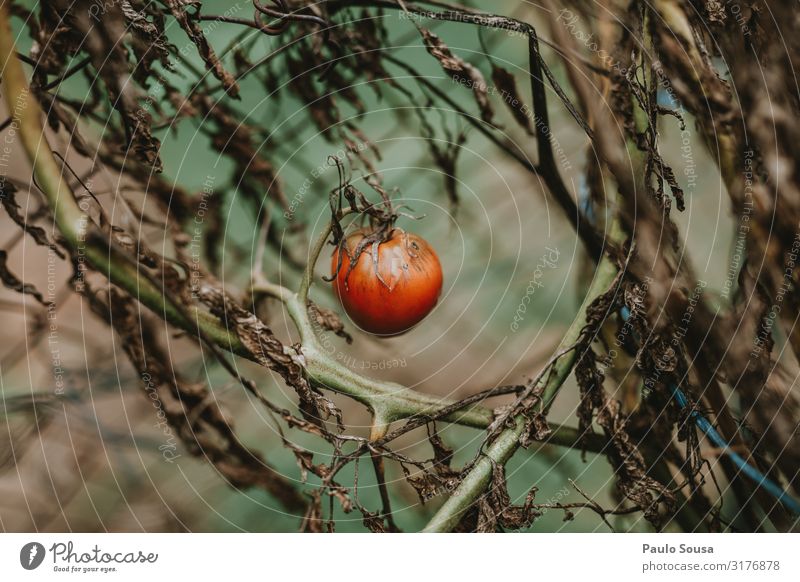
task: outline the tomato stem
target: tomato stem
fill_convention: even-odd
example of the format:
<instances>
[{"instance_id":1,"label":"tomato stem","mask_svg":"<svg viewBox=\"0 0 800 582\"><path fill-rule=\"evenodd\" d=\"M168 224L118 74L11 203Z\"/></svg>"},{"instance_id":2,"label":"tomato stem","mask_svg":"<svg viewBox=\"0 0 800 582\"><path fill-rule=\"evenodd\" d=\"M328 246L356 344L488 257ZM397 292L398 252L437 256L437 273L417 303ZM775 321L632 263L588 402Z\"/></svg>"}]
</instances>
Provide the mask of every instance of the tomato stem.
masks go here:
<instances>
[{"instance_id":1,"label":"tomato stem","mask_svg":"<svg viewBox=\"0 0 800 582\"><path fill-rule=\"evenodd\" d=\"M312 282L314 270L324 247L333 229L334 223L332 219L327 225L315 242L311 248L308 261L301 280L297 295L301 302L307 303L309 290ZM338 212L338 219L340 220L353 212L352 209L346 208Z\"/></svg>"}]
</instances>

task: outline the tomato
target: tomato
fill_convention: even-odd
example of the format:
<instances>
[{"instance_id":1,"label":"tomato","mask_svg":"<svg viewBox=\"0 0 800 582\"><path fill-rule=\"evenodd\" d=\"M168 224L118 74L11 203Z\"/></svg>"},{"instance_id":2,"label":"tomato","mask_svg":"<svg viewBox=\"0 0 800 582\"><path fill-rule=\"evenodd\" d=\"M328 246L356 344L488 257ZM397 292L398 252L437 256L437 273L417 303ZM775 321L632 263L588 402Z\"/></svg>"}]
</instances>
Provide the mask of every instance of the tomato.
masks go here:
<instances>
[{"instance_id":1,"label":"tomato","mask_svg":"<svg viewBox=\"0 0 800 582\"><path fill-rule=\"evenodd\" d=\"M377 270L374 261L372 244L365 247L349 276L350 256L354 256L356 248L367 232L360 230L347 237L344 244L349 252L342 252L341 268L333 281L334 290L345 311L354 323L367 332L378 335L398 335L407 331L427 316L437 303L443 284L442 268L435 251L422 237L394 228L388 240L379 244L377 250ZM332 275L336 273L340 250L336 248L332 258Z\"/></svg>"}]
</instances>

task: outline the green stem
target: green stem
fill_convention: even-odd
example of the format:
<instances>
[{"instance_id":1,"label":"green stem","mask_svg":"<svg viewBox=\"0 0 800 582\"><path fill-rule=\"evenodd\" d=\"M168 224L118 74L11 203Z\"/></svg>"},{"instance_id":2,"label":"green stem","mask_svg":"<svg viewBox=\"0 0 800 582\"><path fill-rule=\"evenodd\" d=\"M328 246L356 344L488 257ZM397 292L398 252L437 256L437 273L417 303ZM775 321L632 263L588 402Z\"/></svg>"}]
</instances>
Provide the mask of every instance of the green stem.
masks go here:
<instances>
[{"instance_id":1,"label":"green stem","mask_svg":"<svg viewBox=\"0 0 800 582\"><path fill-rule=\"evenodd\" d=\"M521 415L514 418L514 426L503 431L489 447L485 455L470 470L453 493L425 527L423 532L446 532L452 530L489 484L494 463L505 464L520 445L520 438L525 426L525 418ZM579 310L580 315L572 323L556 351L557 353L567 350L578 341L585 323L582 316L593 301L607 290L617 274L616 264L609 258L604 256L599 265L593 281ZM555 363L553 369L546 377L543 395L543 403L546 410L571 371L578 354L576 350L570 350Z\"/></svg>"},{"instance_id":2,"label":"green stem","mask_svg":"<svg viewBox=\"0 0 800 582\"><path fill-rule=\"evenodd\" d=\"M251 288L254 294L267 294L282 301L286 310L299 332L301 362L311 381L320 387L344 394L368 406L374 414L373 439L382 437L389 423L416 416L429 416L450 405L452 401L424 394L399 384L365 377L337 362L322 347L299 294L293 294L289 290L274 284L262 283ZM444 421L482 429L487 428L494 420L493 410L479 405L472 405L443 417ZM576 429L551 423L552 434L548 442L572 448L580 448L580 435ZM599 453L605 444L602 439L595 439L588 445L587 450Z\"/></svg>"},{"instance_id":3,"label":"green stem","mask_svg":"<svg viewBox=\"0 0 800 582\"><path fill-rule=\"evenodd\" d=\"M312 382L322 387L347 395L368 406L383 424L417 415L432 415L453 402L412 390L399 384L365 377L348 368L331 357L322 346L308 315L306 304L298 294L293 294L286 289L273 285L256 284L252 289L253 294L265 293L280 299L299 332L301 345L300 349L301 363ZM493 419L492 411L482 406L471 406L447 416L442 420L479 428L486 428Z\"/></svg>"},{"instance_id":4,"label":"green stem","mask_svg":"<svg viewBox=\"0 0 800 582\"><path fill-rule=\"evenodd\" d=\"M311 250L308 261L301 280L298 292L298 298L306 304L310 287L313 280L313 275L316 264L323 249L333 229L333 222L329 222L327 226L316 240ZM340 211L338 214L340 220L353 212L349 207Z\"/></svg>"}]
</instances>

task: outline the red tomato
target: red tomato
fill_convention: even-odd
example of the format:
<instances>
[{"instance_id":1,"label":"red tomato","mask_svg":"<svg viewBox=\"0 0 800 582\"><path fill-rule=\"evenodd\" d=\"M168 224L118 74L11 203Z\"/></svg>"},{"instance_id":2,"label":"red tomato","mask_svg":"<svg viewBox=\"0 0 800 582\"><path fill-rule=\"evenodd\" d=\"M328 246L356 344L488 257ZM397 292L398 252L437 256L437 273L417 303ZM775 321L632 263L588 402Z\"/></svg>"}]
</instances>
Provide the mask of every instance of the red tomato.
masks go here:
<instances>
[{"instance_id":1,"label":"red tomato","mask_svg":"<svg viewBox=\"0 0 800 582\"><path fill-rule=\"evenodd\" d=\"M435 306L441 292L443 280L441 265L435 252L425 239L395 228L387 241L379 244L377 251L377 272L374 264L372 245L366 246L348 277L350 259L347 252L342 253L342 265L333 283L335 292L346 312L355 324L367 332L378 335L395 335L402 334L421 321ZM367 232L361 230L347 237L345 244L351 256ZM332 274L336 272L339 251L337 247L332 256Z\"/></svg>"}]
</instances>

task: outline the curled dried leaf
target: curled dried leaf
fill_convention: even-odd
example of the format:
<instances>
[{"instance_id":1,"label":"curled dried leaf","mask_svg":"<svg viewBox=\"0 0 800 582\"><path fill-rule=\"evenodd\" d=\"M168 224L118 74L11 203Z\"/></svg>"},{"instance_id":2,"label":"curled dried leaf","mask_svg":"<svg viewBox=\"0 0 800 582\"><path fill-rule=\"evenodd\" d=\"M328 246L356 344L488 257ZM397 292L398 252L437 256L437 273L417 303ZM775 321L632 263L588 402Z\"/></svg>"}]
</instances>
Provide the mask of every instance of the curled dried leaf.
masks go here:
<instances>
[{"instance_id":1,"label":"curled dried leaf","mask_svg":"<svg viewBox=\"0 0 800 582\"><path fill-rule=\"evenodd\" d=\"M296 353L282 344L267 325L262 322L256 315L244 309L218 289L206 285L201 287L198 297L225 323L227 328L234 331L255 360L262 365L279 373L290 387L295 390L299 398L301 411L306 419L318 424L327 419L334 418L340 431L344 430L341 410L330 400L309 384L300 365L296 359Z\"/></svg>"},{"instance_id":2,"label":"curled dried leaf","mask_svg":"<svg viewBox=\"0 0 800 582\"><path fill-rule=\"evenodd\" d=\"M455 82L463 84L472 90L480 111L481 117L486 123L491 123L494 113L489 98L489 87L484 77L478 68L455 55L447 45L434 33L423 27L419 27L427 51L439 62L442 67L452 78Z\"/></svg>"},{"instance_id":3,"label":"curled dried leaf","mask_svg":"<svg viewBox=\"0 0 800 582\"><path fill-rule=\"evenodd\" d=\"M64 252L53 243L49 239L46 232L43 228L30 223L27 217L23 216L20 211L20 207L15 198L17 191L16 187L8 181L2 181L0 184L0 202L14 223L21 227L37 244L48 248L62 259L66 258Z\"/></svg>"},{"instance_id":4,"label":"curled dried leaf","mask_svg":"<svg viewBox=\"0 0 800 582\"><path fill-rule=\"evenodd\" d=\"M13 290L19 293L31 296L44 306L50 305L45 301L42 295L34 285L25 283L17 278L8 268L7 263L8 256L5 250L0 250L0 280L6 288Z\"/></svg>"},{"instance_id":5,"label":"curled dried leaf","mask_svg":"<svg viewBox=\"0 0 800 582\"><path fill-rule=\"evenodd\" d=\"M522 506L512 505L508 491L504 466L493 461L492 468L491 482L486 495L481 498L477 505L478 515L476 532L494 532L501 528L514 529L528 528L541 513L535 507L534 501L537 488L531 487Z\"/></svg>"},{"instance_id":6,"label":"curled dried leaf","mask_svg":"<svg viewBox=\"0 0 800 582\"><path fill-rule=\"evenodd\" d=\"M165 0L169 10L197 49L207 68L222 84L226 92L232 97L239 97L239 87L233 76L225 68L205 36L201 27L196 20L192 19L185 9L185 2L178 0Z\"/></svg>"},{"instance_id":7,"label":"curled dried leaf","mask_svg":"<svg viewBox=\"0 0 800 582\"><path fill-rule=\"evenodd\" d=\"M530 116L525 113L528 110L521 95L520 95L515 77L505 69L492 63L492 79L495 86L500 93L503 102L518 124L525 130L527 134L533 136L535 133L533 129Z\"/></svg>"},{"instance_id":8,"label":"curled dried leaf","mask_svg":"<svg viewBox=\"0 0 800 582\"><path fill-rule=\"evenodd\" d=\"M334 311L320 306L310 301L309 300L308 309L313 321L325 330L331 331L336 335L345 339L348 344L352 344L353 340L352 336L344 329L344 325L337 313Z\"/></svg>"}]
</instances>

